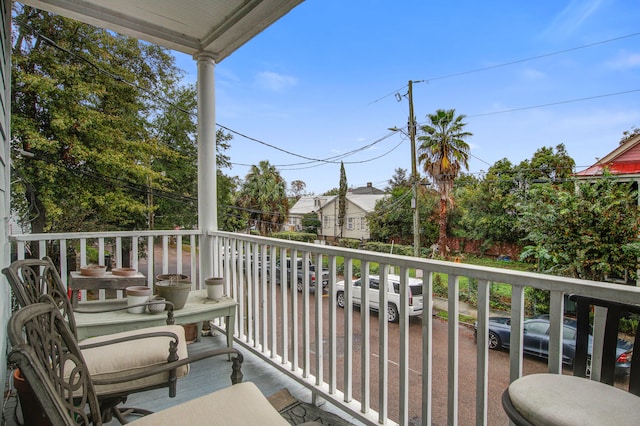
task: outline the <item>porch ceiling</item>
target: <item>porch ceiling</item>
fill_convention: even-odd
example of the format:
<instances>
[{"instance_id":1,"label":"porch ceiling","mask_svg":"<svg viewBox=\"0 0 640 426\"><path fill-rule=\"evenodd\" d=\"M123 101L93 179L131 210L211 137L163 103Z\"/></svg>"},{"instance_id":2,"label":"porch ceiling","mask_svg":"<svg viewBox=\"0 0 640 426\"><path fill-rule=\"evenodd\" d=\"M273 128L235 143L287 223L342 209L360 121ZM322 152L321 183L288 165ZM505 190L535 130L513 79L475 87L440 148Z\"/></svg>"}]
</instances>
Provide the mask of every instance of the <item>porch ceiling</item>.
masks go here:
<instances>
[{"instance_id":1,"label":"porch ceiling","mask_svg":"<svg viewBox=\"0 0 640 426\"><path fill-rule=\"evenodd\" d=\"M218 63L304 0L111 0L107 1L101 0L20 0L24 4L48 11L83 22L160 45L170 49L193 55L200 52L210 52Z\"/></svg>"}]
</instances>

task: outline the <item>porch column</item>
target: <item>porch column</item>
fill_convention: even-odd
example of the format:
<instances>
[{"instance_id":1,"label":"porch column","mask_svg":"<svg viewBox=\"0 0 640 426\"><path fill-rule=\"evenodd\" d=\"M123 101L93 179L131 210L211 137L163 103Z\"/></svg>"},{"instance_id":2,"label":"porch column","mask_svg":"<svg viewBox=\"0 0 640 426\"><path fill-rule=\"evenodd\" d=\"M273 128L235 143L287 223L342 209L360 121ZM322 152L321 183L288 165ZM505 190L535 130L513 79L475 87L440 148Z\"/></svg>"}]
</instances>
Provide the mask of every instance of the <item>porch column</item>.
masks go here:
<instances>
[{"instance_id":1,"label":"porch column","mask_svg":"<svg viewBox=\"0 0 640 426\"><path fill-rule=\"evenodd\" d=\"M197 61L197 73L198 131L198 221L199 228L202 233L199 246L199 265L200 277L198 287L205 278L213 276L213 250L212 237L208 236L206 232L217 230L216 142L215 97L215 80L214 76L215 64L215 59L211 54L201 53L194 56Z\"/></svg>"}]
</instances>

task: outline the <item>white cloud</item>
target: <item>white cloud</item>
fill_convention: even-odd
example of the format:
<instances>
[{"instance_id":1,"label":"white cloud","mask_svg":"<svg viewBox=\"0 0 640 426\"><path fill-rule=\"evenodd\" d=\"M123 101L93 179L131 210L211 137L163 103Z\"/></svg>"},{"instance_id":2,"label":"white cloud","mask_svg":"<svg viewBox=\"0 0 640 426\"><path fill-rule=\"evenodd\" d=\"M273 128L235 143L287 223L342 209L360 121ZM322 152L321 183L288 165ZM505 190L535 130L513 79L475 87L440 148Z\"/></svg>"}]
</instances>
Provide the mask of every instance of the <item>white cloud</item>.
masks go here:
<instances>
[{"instance_id":1,"label":"white cloud","mask_svg":"<svg viewBox=\"0 0 640 426\"><path fill-rule=\"evenodd\" d=\"M265 71L257 74L255 78L255 84L259 87L265 90L276 92L281 92L297 84L297 79L294 77L281 74L275 72Z\"/></svg>"},{"instance_id":2,"label":"white cloud","mask_svg":"<svg viewBox=\"0 0 640 426\"><path fill-rule=\"evenodd\" d=\"M611 60L606 63L607 68L615 70L626 70L640 67L640 53L622 52L615 58Z\"/></svg>"},{"instance_id":3,"label":"white cloud","mask_svg":"<svg viewBox=\"0 0 640 426\"><path fill-rule=\"evenodd\" d=\"M561 37L569 35L576 31L591 15L597 11L603 2L603 0L571 0L567 6L555 17L549 27L545 30L543 35L550 38Z\"/></svg>"},{"instance_id":4,"label":"white cloud","mask_svg":"<svg viewBox=\"0 0 640 426\"><path fill-rule=\"evenodd\" d=\"M546 74L538 70L530 68L528 68L523 71L523 75L526 80L541 80L545 78Z\"/></svg>"}]
</instances>

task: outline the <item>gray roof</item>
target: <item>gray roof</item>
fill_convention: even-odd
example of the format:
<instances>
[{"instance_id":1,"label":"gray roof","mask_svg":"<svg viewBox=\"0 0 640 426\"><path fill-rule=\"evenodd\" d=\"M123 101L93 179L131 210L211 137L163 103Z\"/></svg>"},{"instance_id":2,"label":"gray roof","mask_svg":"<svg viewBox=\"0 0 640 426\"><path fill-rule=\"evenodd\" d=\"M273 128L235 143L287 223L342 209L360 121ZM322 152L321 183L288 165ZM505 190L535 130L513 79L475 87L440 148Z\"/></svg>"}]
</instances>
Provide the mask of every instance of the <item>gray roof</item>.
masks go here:
<instances>
[{"instance_id":1,"label":"gray roof","mask_svg":"<svg viewBox=\"0 0 640 426\"><path fill-rule=\"evenodd\" d=\"M315 196L303 196L289 209L289 215L303 215L312 212L316 210L316 208L314 204Z\"/></svg>"},{"instance_id":2,"label":"gray roof","mask_svg":"<svg viewBox=\"0 0 640 426\"><path fill-rule=\"evenodd\" d=\"M386 197L386 194L359 194L347 193L346 199L350 202L359 207L366 212L372 212L374 209L377 201ZM332 203L339 198L336 196L332 196L326 203L322 205L322 208Z\"/></svg>"},{"instance_id":3,"label":"gray roof","mask_svg":"<svg viewBox=\"0 0 640 426\"><path fill-rule=\"evenodd\" d=\"M385 194L385 192L379 189L374 187L371 185L367 185L367 186L355 188L350 191L353 194L372 194L376 195Z\"/></svg>"},{"instance_id":4,"label":"gray roof","mask_svg":"<svg viewBox=\"0 0 640 426\"><path fill-rule=\"evenodd\" d=\"M347 199L368 213L373 211L378 200L381 200L387 196L384 194L351 194L347 195Z\"/></svg>"}]
</instances>

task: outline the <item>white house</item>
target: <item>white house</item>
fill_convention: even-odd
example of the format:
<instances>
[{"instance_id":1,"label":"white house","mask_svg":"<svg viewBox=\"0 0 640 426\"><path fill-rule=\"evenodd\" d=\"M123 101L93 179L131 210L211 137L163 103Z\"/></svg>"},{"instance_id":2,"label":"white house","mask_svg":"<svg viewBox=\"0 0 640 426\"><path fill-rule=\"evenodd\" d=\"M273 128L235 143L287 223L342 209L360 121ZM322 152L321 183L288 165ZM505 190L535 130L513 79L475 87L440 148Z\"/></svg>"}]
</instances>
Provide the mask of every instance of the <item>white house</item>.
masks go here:
<instances>
[{"instance_id":1,"label":"white house","mask_svg":"<svg viewBox=\"0 0 640 426\"><path fill-rule=\"evenodd\" d=\"M323 205L334 196L320 196L313 195L309 196L302 196L290 209L287 223L284 230L291 231L302 231L302 221L304 216L310 213L318 213L322 205Z\"/></svg>"},{"instance_id":2,"label":"white house","mask_svg":"<svg viewBox=\"0 0 640 426\"><path fill-rule=\"evenodd\" d=\"M369 184L366 187L353 189L347 193L346 200L346 207L344 224L342 230L338 223L338 197L334 196L327 200L320 208L318 212L320 220L322 224L320 230L319 235L326 240L333 240L339 238L348 238L366 240L370 239L370 232L366 217L367 214L373 212L377 201L385 197L385 193Z\"/></svg>"}]
</instances>

